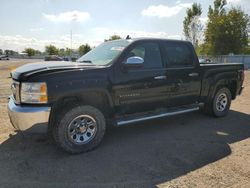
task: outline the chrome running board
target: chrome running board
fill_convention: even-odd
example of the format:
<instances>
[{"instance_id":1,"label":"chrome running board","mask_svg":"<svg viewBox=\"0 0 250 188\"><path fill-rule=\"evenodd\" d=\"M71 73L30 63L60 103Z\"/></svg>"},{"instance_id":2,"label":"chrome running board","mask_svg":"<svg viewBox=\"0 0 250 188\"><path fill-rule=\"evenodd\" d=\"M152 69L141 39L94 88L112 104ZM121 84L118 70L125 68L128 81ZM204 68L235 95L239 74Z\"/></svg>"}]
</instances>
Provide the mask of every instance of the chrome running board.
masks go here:
<instances>
[{"instance_id":1,"label":"chrome running board","mask_svg":"<svg viewBox=\"0 0 250 188\"><path fill-rule=\"evenodd\" d=\"M158 118L170 116L186 113L196 111L198 111L200 109L197 105L197 107L187 108L182 108L178 110L172 111L163 111L156 113L156 112L136 115L131 115L127 117L119 118L116 121L116 125L119 126L128 124L133 123L149 120L155 119Z\"/></svg>"}]
</instances>

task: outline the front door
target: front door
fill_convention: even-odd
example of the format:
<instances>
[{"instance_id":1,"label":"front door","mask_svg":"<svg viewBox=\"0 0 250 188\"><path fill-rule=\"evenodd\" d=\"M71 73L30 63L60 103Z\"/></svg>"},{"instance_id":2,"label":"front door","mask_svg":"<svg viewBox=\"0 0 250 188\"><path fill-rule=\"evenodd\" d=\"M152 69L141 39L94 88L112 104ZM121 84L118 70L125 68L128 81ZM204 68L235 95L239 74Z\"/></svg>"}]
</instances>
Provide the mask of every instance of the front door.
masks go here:
<instances>
[{"instance_id":1,"label":"front door","mask_svg":"<svg viewBox=\"0 0 250 188\"><path fill-rule=\"evenodd\" d=\"M131 113L142 112L155 109L160 108L164 106L164 101L167 97L166 92L166 71L163 67L160 49L160 45L156 42L148 41L141 42L135 44L126 54L122 64L127 60L127 58L135 56L143 58L144 60L143 66L137 67L130 67L116 66L114 75L115 74L113 86L113 92L115 101L116 111L122 113Z\"/></svg>"}]
</instances>

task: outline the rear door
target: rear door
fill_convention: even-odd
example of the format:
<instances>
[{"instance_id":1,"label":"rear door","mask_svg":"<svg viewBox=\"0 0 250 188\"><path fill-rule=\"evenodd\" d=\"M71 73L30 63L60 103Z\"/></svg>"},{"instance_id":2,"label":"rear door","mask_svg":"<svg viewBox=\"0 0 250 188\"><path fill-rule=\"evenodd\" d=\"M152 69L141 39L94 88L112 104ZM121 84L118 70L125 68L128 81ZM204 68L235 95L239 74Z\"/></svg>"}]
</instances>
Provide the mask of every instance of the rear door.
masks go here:
<instances>
[{"instance_id":1,"label":"rear door","mask_svg":"<svg viewBox=\"0 0 250 188\"><path fill-rule=\"evenodd\" d=\"M166 68L167 81L167 85L168 89L172 95L172 99L169 103L169 106L178 106L192 104L197 102L200 95L201 81L199 69L199 65L195 53L191 44L186 42L172 41L162 41L162 47L163 61Z\"/></svg>"}]
</instances>

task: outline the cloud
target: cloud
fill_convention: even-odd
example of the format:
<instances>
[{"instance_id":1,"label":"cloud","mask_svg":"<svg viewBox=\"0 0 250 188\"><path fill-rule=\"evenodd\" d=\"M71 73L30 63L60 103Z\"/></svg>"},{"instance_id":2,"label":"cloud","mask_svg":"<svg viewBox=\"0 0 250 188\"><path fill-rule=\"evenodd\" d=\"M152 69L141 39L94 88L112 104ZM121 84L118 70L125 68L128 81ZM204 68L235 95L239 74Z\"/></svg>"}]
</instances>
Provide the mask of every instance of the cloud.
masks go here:
<instances>
[{"instance_id":1,"label":"cloud","mask_svg":"<svg viewBox=\"0 0 250 188\"><path fill-rule=\"evenodd\" d=\"M43 51L45 46L50 44L54 45L59 48L63 48L70 47L70 35L62 35L52 40L45 40L36 38L26 37L25 37L21 35L0 35L0 49L9 49L21 52L22 51L26 48L30 47L38 50ZM93 40L85 40L81 34L73 34L73 40L72 47L76 49L77 48L82 44L89 43L91 46L95 46L100 43L97 43Z\"/></svg>"},{"instance_id":2,"label":"cloud","mask_svg":"<svg viewBox=\"0 0 250 188\"><path fill-rule=\"evenodd\" d=\"M82 44L88 43L91 46L97 46L104 41L104 39L114 34L120 35L123 39L129 34L132 38L145 37L162 38L177 39L181 39L181 35L170 35L165 32L151 32L131 30L118 30L102 27L98 27L91 29L92 35L87 37L87 40L85 35L76 33L72 35L73 40L72 41L72 46L75 50ZM62 35L52 40L45 40L36 38L26 37L19 35L0 35L0 49L9 49L21 52L26 48L30 47L38 50L43 51L45 46L50 44L54 45L58 48L63 48L70 47L70 35L69 34L65 35Z\"/></svg>"},{"instance_id":3,"label":"cloud","mask_svg":"<svg viewBox=\"0 0 250 188\"><path fill-rule=\"evenodd\" d=\"M84 22L90 19L90 14L87 12L83 12L75 10L72 11L64 12L57 14L49 14L43 13L43 17L48 20L52 22L59 22L57 23L64 22L69 22L73 21L78 22Z\"/></svg>"},{"instance_id":4,"label":"cloud","mask_svg":"<svg viewBox=\"0 0 250 188\"><path fill-rule=\"evenodd\" d=\"M100 38L98 39L103 41L106 37L107 38L112 35L118 35L124 38L128 35L133 38L145 37L158 38L166 38L177 39L181 39L181 36L179 35L169 35L168 33L161 31L155 32L151 32L136 30L124 30L114 29L103 27L97 27L92 29L92 33Z\"/></svg>"},{"instance_id":5,"label":"cloud","mask_svg":"<svg viewBox=\"0 0 250 188\"><path fill-rule=\"evenodd\" d=\"M32 32L43 31L45 29L43 28L39 27L41 28L30 28L29 31Z\"/></svg>"},{"instance_id":6,"label":"cloud","mask_svg":"<svg viewBox=\"0 0 250 188\"><path fill-rule=\"evenodd\" d=\"M156 17L160 18L171 17L178 14L181 11L186 8L191 6L193 4L189 3L182 3L178 2L178 4L174 6L171 7L163 5L153 5L149 6L146 10L145 8L141 13L143 16L152 17Z\"/></svg>"},{"instance_id":7,"label":"cloud","mask_svg":"<svg viewBox=\"0 0 250 188\"><path fill-rule=\"evenodd\" d=\"M162 38L177 39L181 39L181 36L179 35L169 35L168 33L160 31L158 32L153 32L137 31L126 31L121 33L123 33L123 37L124 35L125 37L127 32L132 38L148 37L153 38Z\"/></svg>"},{"instance_id":8,"label":"cloud","mask_svg":"<svg viewBox=\"0 0 250 188\"><path fill-rule=\"evenodd\" d=\"M237 4L241 2L241 0L227 0L227 3L230 4Z\"/></svg>"},{"instance_id":9,"label":"cloud","mask_svg":"<svg viewBox=\"0 0 250 188\"><path fill-rule=\"evenodd\" d=\"M18 51L24 50L23 49L28 47L32 47L36 48L36 47L40 46L41 43L42 42L34 38L26 38L20 35L16 35L12 36L8 35L0 35L0 48L3 49L10 49Z\"/></svg>"}]
</instances>

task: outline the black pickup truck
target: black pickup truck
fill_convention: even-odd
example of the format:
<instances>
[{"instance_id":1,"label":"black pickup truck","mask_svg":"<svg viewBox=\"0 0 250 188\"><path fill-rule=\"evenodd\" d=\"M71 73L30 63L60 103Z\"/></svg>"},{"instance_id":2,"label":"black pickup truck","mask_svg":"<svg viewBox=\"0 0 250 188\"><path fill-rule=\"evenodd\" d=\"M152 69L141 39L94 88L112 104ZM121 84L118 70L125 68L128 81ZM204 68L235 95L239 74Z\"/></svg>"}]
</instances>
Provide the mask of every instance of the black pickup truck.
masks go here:
<instances>
[{"instance_id":1,"label":"black pickup truck","mask_svg":"<svg viewBox=\"0 0 250 188\"><path fill-rule=\"evenodd\" d=\"M16 69L12 74L13 82L11 86L13 94L9 99L8 108L10 120L16 129L21 130L46 131L50 133L58 146L71 153L78 153L91 150L97 146L103 138L106 128L111 125L120 126L141 121L195 111L201 109L205 112L217 117L222 117L228 114L231 102L242 92L244 77L244 64L200 64L191 43L184 41L157 39L130 39L105 42L80 58L76 63L68 62L46 62L27 64Z\"/></svg>"}]
</instances>

